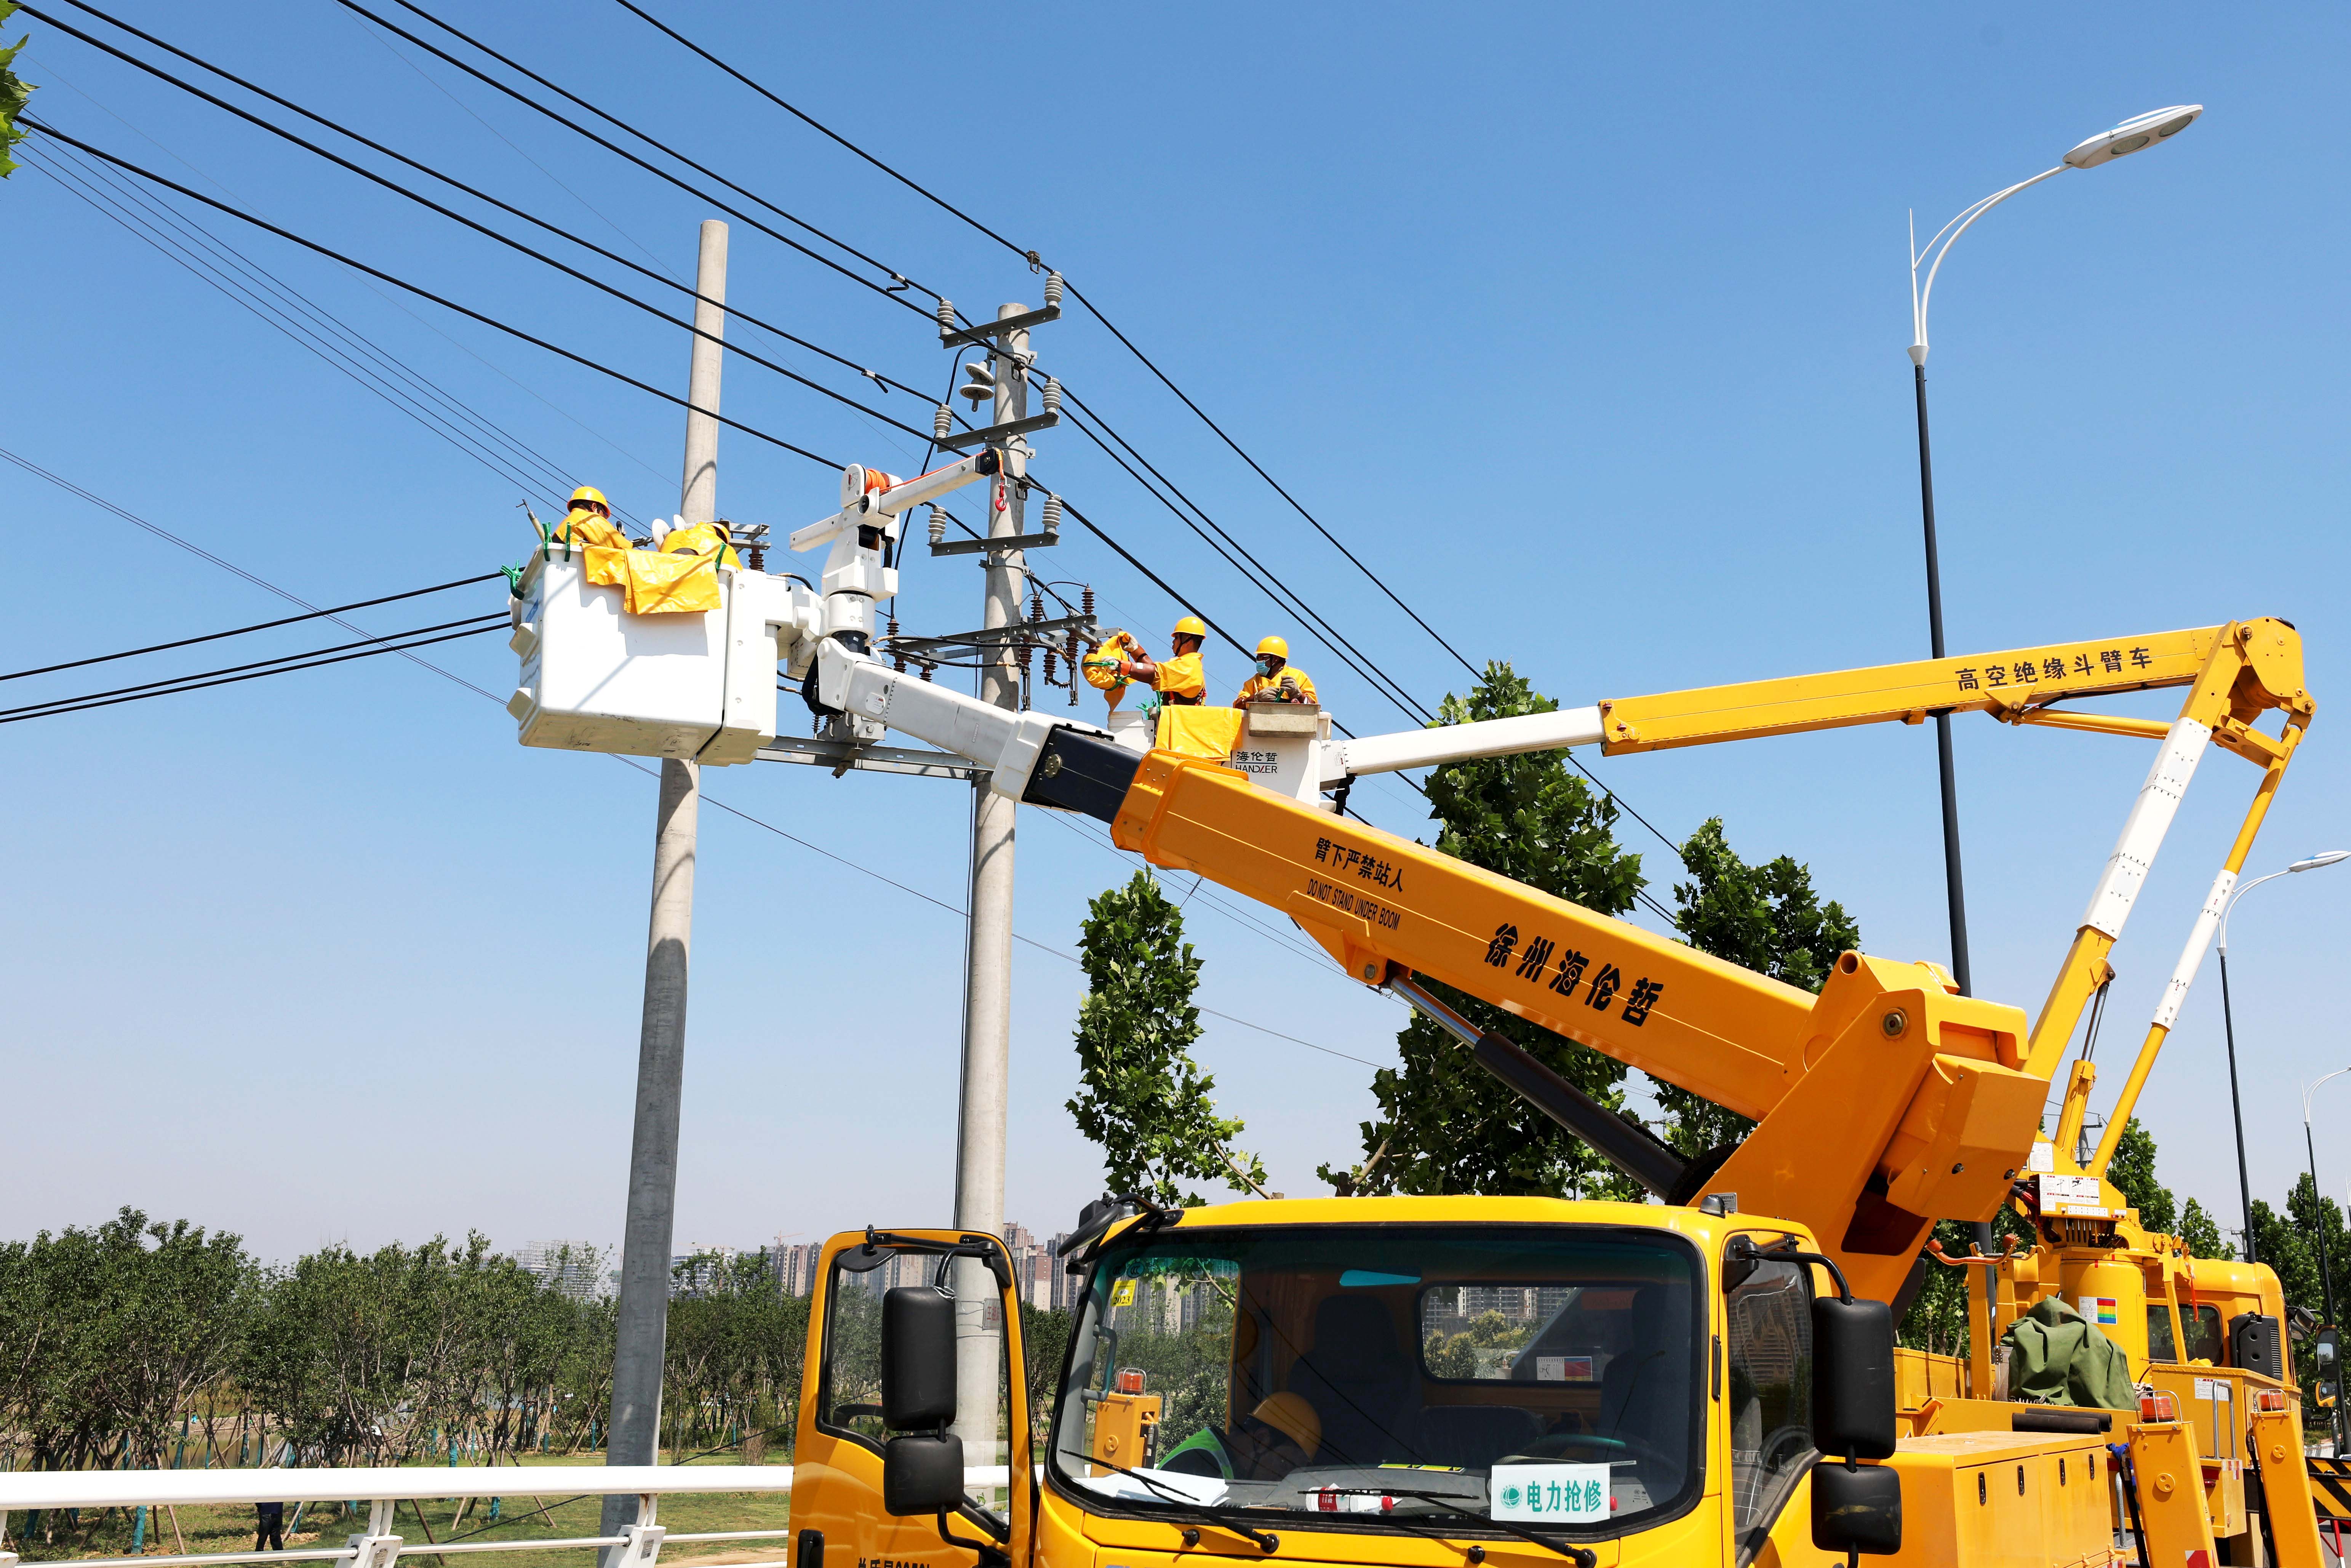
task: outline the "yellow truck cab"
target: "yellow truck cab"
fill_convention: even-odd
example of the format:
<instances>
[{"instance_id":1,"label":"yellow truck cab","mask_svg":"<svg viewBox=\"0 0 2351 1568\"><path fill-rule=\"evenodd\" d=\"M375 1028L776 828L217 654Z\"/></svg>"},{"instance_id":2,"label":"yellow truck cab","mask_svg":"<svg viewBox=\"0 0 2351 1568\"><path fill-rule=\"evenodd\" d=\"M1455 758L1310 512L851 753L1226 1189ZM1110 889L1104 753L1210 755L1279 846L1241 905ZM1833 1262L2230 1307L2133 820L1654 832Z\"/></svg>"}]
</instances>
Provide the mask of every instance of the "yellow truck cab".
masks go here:
<instances>
[{"instance_id":1,"label":"yellow truck cab","mask_svg":"<svg viewBox=\"0 0 2351 1568\"><path fill-rule=\"evenodd\" d=\"M1025 1366L1011 1275L995 1239L946 1230L850 1232L828 1242L817 1283L799 1424L792 1513L797 1568L959 1568L984 1563L1073 1568L1172 1568L1186 1556L1372 1564L1824 1563L1861 1549L1915 1562L1965 1562L1997 1535L2019 1563L2107 1563L2113 1542L2105 1455L2096 1437L2003 1433L1896 1442L1890 1318L1883 1303L1844 1300L1802 1228L1731 1211L1507 1197L1390 1197L1254 1202L1144 1215L1118 1223L1076 1254L1088 1271L1058 1379ZM947 1261L953 1252L992 1267L1007 1415L995 1452L967 1454L953 1427L952 1348L922 1352L923 1322L954 1320L934 1281L988 1276ZM976 1468L1004 1462L1008 1505L998 1516L965 1497L967 1456ZM1902 1549L1904 1512L1935 1521Z\"/></svg>"}]
</instances>

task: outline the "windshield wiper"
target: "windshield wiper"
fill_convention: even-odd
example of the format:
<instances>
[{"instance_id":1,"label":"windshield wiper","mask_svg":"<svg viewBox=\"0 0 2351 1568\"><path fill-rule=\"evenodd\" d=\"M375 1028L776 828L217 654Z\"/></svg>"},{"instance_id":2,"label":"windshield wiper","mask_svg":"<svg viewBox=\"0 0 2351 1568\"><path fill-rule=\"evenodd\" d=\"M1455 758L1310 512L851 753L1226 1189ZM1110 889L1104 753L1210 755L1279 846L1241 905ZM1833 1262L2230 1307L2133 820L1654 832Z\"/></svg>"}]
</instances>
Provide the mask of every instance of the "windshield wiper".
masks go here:
<instances>
[{"instance_id":1,"label":"windshield wiper","mask_svg":"<svg viewBox=\"0 0 2351 1568\"><path fill-rule=\"evenodd\" d=\"M1499 1530L1552 1551L1578 1564L1578 1568L1595 1568L1598 1554L1589 1549L1574 1546L1550 1538L1516 1522L1479 1514L1457 1505L1470 1499L1470 1494L1431 1492L1384 1488L1331 1488L1336 1492L1409 1498L1432 1504L1461 1519ZM1381 1515L1394 1522L1399 1522L1394 1514Z\"/></svg>"},{"instance_id":2,"label":"windshield wiper","mask_svg":"<svg viewBox=\"0 0 2351 1568\"><path fill-rule=\"evenodd\" d=\"M1144 1473L1099 1458L1061 1449L1061 1455L1102 1468L1137 1480L1156 1494L1169 1501L1196 1511L1218 1526L1250 1540L1268 1554L1275 1552L1280 1546L1279 1537L1273 1533L1259 1531L1229 1518L1223 1511L1184 1495L1178 1490Z\"/></svg>"}]
</instances>

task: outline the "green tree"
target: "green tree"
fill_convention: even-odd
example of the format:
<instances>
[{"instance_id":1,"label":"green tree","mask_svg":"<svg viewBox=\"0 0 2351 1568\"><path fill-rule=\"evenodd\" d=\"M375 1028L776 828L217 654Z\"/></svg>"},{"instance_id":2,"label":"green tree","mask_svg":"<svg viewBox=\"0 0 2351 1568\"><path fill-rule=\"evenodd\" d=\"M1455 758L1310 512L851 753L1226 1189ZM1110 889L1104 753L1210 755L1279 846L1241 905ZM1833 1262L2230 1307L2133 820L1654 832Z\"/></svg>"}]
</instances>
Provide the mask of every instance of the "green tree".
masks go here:
<instances>
[{"instance_id":1,"label":"green tree","mask_svg":"<svg viewBox=\"0 0 2351 1568\"><path fill-rule=\"evenodd\" d=\"M2137 1212L2141 1225L2152 1232L2172 1235L2179 1219L2177 1201L2171 1190L2160 1184L2156 1172L2157 1143L2137 1118L2132 1117L2119 1137L2106 1174L2109 1180Z\"/></svg>"},{"instance_id":2,"label":"green tree","mask_svg":"<svg viewBox=\"0 0 2351 1568\"><path fill-rule=\"evenodd\" d=\"M674 1277L693 1283L671 1302L664 1364L664 1412L674 1453L699 1447L733 1445L746 1436L790 1431L796 1415L810 1301L784 1294L767 1254L698 1254L674 1267Z\"/></svg>"},{"instance_id":3,"label":"green tree","mask_svg":"<svg viewBox=\"0 0 2351 1568\"><path fill-rule=\"evenodd\" d=\"M145 1213L126 1207L112 1219L92 1229L71 1228L0 1247L0 1426L22 1435L31 1468L64 1469L161 1466L171 1432L199 1393L221 1378L236 1357L255 1301L257 1270L235 1235L175 1223L150 1222Z\"/></svg>"},{"instance_id":4,"label":"green tree","mask_svg":"<svg viewBox=\"0 0 2351 1568\"><path fill-rule=\"evenodd\" d=\"M1359 1127L1364 1159L1350 1170L1324 1166L1318 1174L1343 1193L1477 1193L1637 1198L1641 1192L1575 1138L1489 1077L1447 1032L1416 1015L1398 1037L1401 1067L1376 1071L1372 1083L1379 1115ZM1614 841L1614 804L1568 769L1563 749L1449 763L1433 769L1426 784L1439 851L1556 896L1612 915L1628 910L1642 884L1639 856L1621 851ZM1473 1025L1510 1039L1594 1099L1621 1109L1625 1067L1595 1051L1440 983L1432 989ZM1467 699L1447 695L1437 723L1451 724L1553 711L1558 707L1505 664L1491 663Z\"/></svg>"},{"instance_id":5,"label":"green tree","mask_svg":"<svg viewBox=\"0 0 2351 1568\"><path fill-rule=\"evenodd\" d=\"M1024 1301L1019 1306L1020 1330L1027 1399L1033 1429L1032 1441L1042 1442L1053 1415L1051 1403L1066 1355L1072 1325L1072 1314L1067 1310L1041 1308Z\"/></svg>"},{"instance_id":6,"label":"green tree","mask_svg":"<svg viewBox=\"0 0 2351 1568\"><path fill-rule=\"evenodd\" d=\"M1147 870L1092 900L1081 935L1080 957L1091 987L1080 1008L1076 1038L1082 1088L1066 1105L1081 1131L1102 1150L1110 1190L1141 1195L1165 1205L1197 1206L1206 1200L1183 1189L1190 1182L1217 1181L1240 1191L1265 1180L1260 1161L1229 1147L1245 1123L1216 1114L1213 1078L1200 1072L1188 1050L1202 1032L1193 998L1202 963L1183 937L1182 915Z\"/></svg>"},{"instance_id":7,"label":"green tree","mask_svg":"<svg viewBox=\"0 0 2351 1568\"><path fill-rule=\"evenodd\" d=\"M2217 1224L2197 1199L2189 1197L2179 1218L2179 1238L2191 1257L2222 1260L2237 1257L2237 1251L2229 1246Z\"/></svg>"},{"instance_id":8,"label":"green tree","mask_svg":"<svg viewBox=\"0 0 2351 1568\"><path fill-rule=\"evenodd\" d=\"M9 150L26 134L16 122L26 107L32 87L16 77L10 67L27 39L22 37L14 45L0 44L0 179L11 173L18 165L8 157ZM19 8L15 0L0 0L0 23L4 23Z\"/></svg>"},{"instance_id":9,"label":"green tree","mask_svg":"<svg viewBox=\"0 0 2351 1568\"><path fill-rule=\"evenodd\" d=\"M1820 903L1808 867L1785 855L1761 865L1749 865L1730 848L1719 817L1707 821L1680 848L1680 859L1692 880L1675 885L1676 926L1692 946L1809 992L1819 992L1839 954L1859 946L1860 928L1838 902ZM1695 1159L1743 1140L1753 1122L1677 1086L1660 1082L1656 1090L1670 1141L1686 1158Z\"/></svg>"}]
</instances>

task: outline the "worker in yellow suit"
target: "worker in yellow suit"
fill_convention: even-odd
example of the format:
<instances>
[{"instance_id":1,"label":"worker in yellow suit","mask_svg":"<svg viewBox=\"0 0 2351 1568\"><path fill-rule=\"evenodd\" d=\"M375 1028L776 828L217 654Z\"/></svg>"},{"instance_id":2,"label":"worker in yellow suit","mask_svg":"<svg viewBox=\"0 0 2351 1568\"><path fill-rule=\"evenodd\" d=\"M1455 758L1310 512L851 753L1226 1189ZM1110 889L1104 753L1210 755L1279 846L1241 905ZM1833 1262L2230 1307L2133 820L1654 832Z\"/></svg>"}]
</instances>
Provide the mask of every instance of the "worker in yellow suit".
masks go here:
<instances>
[{"instance_id":1,"label":"worker in yellow suit","mask_svg":"<svg viewBox=\"0 0 2351 1568\"><path fill-rule=\"evenodd\" d=\"M1273 701L1309 704L1319 702L1311 677L1289 664L1287 640L1274 634L1263 638L1256 647L1256 673L1242 685L1232 705L1238 708L1253 701Z\"/></svg>"},{"instance_id":2,"label":"worker in yellow suit","mask_svg":"<svg viewBox=\"0 0 2351 1568\"><path fill-rule=\"evenodd\" d=\"M583 485L571 493L567 516L553 536L556 544L569 546L591 546L626 549L630 542L624 534L611 522L611 507L601 489Z\"/></svg>"},{"instance_id":3,"label":"worker in yellow suit","mask_svg":"<svg viewBox=\"0 0 2351 1568\"><path fill-rule=\"evenodd\" d=\"M1131 678L1147 682L1164 705L1199 706L1205 702L1206 683L1200 651L1205 640L1207 626L1198 617L1187 615L1176 622L1171 636L1172 657L1158 662L1139 656L1127 661L1121 671Z\"/></svg>"}]
</instances>

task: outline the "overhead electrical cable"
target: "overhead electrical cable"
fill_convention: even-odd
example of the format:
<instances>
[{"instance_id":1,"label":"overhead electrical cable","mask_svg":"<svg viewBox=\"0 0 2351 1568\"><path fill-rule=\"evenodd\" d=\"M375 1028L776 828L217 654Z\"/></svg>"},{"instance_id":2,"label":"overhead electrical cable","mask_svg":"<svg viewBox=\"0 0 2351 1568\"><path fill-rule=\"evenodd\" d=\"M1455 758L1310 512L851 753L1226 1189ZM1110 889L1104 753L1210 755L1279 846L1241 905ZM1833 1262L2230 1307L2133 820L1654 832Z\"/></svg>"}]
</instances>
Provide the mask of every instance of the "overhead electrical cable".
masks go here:
<instances>
[{"instance_id":1,"label":"overhead electrical cable","mask_svg":"<svg viewBox=\"0 0 2351 1568\"><path fill-rule=\"evenodd\" d=\"M789 237L760 220L662 169L463 60L350 0L338 0L341 5L518 101L661 179L713 205L825 267L926 319L934 319L934 313L889 287L872 281ZM448 32L551 90L580 103L570 94L420 10L416 12ZM680 162L734 189L740 189L697 163L631 127L630 133ZM782 215L794 224L826 239L828 243L841 244L807 223L758 198L748 198ZM888 272L845 244L839 247ZM613 119L592 105L581 105L607 120ZM893 279L901 276L890 271Z\"/></svg>"},{"instance_id":2,"label":"overhead electrical cable","mask_svg":"<svg viewBox=\"0 0 2351 1568\"><path fill-rule=\"evenodd\" d=\"M1267 592L1284 612L1300 616L1331 652L1351 664L1405 713L1417 722L1427 723L1435 716L1309 604L1306 600L1210 517L1092 410L1063 388L1063 398L1083 413L1083 421L1064 410L1066 418L1140 484L1143 476L1084 422L1089 420L1153 475L1183 506L1154 490L1155 496L1228 561ZM1202 524L1217 537L1210 540ZM1235 553L1249 564L1232 559Z\"/></svg>"},{"instance_id":3,"label":"overhead electrical cable","mask_svg":"<svg viewBox=\"0 0 2351 1568\"><path fill-rule=\"evenodd\" d=\"M528 445L434 383L202 228L139 193L137 188L68 148L45 146L26 152L24 159L83 201L229 298L522 491L552 502L574 483ZM537 478L520 471L540 469Z\"/></svg>"},{"instance_id":4,"label":"overhead electrical cable","mask_svg":"<svg viewBox=\"0 0 2351 1568\"><path fill-rule=\"evenodd\" d=\"M118 688L115 693L98 693L22 708L0 710L0 724L8 724L83 711L291 673L475 636L498 630L496 624L483 624L434 636L420 636L418 632L403 632L371 641L381 643L332 657L309 658L308 663L264 662L277 667L231 666L250 672L212 679L187 677L177 681L151 683L143 686ZM486 619L503 623L508 617L499 612ZM391 639L410 639L413 641L395 642Z\"/></svg>"},{"instance_id":5,"label":"overhead electrical cable","mask_svg":"<svg viewBox=\"0 0 2351 1568\"><path fill-rule=\"evenodd\" d=\"M1408 617L1477 678L1482 674L1300 503L1144 352L1077 286L1064 278L1064 287L1099 322L1247 465ZM765 99L1036 267L1045 265L1036 250L1025 248L820 122L709 50L689 39L629 0L615 0L622 7Z\"/></svg>"},{"instance_id":6,"label":"overhead electrical cable","mask_svg":"<svg viewBox=\"0 0 2351 1568\"><path fill-rule=\"evenodd\" d=\"M256 632L362 609L498 580L503 574L492 572L482 575L304 613L172 642L1 674L0 681L8 681L143 655Z\"/></svg>"},{"instance_id":7,"label":"overhead electrical cable","mask_svg":"<svg viewBox=\"0 0 2351 1568\"><path fill-rule=\"evenodd\" d=\"M687 332L913 436L928 440L933 434L895 419L736 343L727 342L721 334L705 331L690 320L671 317L660 308L448 207L155 67L63 24L51 22L56 26L244 120L432 211Z\"/></svg>"},{"instance_id":8,"label":"overhead electrical cable","mask_svg":"<svg viewBox=\"0 0 2351 1568\"><path fill-rule=\"evenodd\" d=\"M925 398L923 391L891 378L726 302L705 298L692 286L590 241L569 228L535 214L319 113L79 0L63 1L310 121L595 255L677 291L852 371L884 388ZM45 15L28 5L18 8L204 100L270 131L319 155L422 203L421 197L238 108L186 81ZM559 269L562 265L536 251L526 252Z\"/></svg>"},{"instance_id":9,"label":"overhead electrical cable","mask_svg":"<svg viewBox=\"0 0 2351 1568\"><path fill-rule=\"evenodd\" d=\"M69 135L35 116L20 116L21 123L134 174L327 257L543 350L756 438L837 471L842 465L744 423L692 403L689 399L664 391L577 352L566 349L250 214Z\"/></svg>"}]
</instances>

